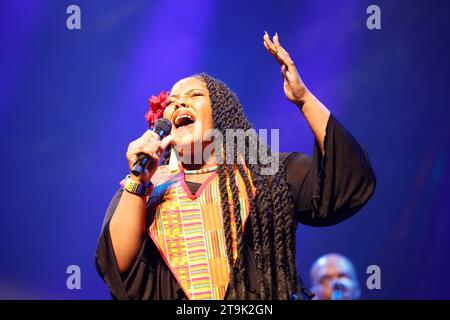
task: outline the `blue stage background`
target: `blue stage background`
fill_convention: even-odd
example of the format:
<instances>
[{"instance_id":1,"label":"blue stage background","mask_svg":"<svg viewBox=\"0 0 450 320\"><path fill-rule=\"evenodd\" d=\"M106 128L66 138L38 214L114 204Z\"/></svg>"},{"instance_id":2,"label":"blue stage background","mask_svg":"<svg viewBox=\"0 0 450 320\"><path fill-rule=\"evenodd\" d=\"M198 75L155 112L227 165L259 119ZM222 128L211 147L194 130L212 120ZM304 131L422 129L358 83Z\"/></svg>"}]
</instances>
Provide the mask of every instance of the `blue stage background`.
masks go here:
<instances>
[{"instance_id":1,"label":"blue stage background","mask_svg":"<svg viewBox=\"0 0 450 320\"><path fill-rule=\"evenodd\" d=\"M1 149L0 167L3 183L0 206L0 299L109 299L108 290L94 270L94 253L105 210L120 181L127 172L125 153L128 143L140 136L146 128L144 117L148 97L170 87L180 78L203 71L223 80L236 92L255 128L280 128L281 150L312 153L313 137L299 111L284 97L279 67L262 45L263 31L279 33L281 42L291 54L305 83L367 149L377 177L377 188L372 200L353 218L335 227L317 228L298 226L297 261L302 276L309 284L308 269L317 257L330 251L343 253L355 262L365 299L450 299L450 181L450 115L448 99L450 64L450 2L442 0L428 1L302 1L298 0L250 1L158 0L99 1L1 0L0 5L0 128ZM66 28L66 9L71 3L81 7L81 30L71 31ZM67 290L66 267L75 264L81 267L81 290ZM368 30L366 8L372 4L380 5L382 30ZM381 290L368 290L366 268L374 264L381 266Z\"/></svg>"}]
</instances>

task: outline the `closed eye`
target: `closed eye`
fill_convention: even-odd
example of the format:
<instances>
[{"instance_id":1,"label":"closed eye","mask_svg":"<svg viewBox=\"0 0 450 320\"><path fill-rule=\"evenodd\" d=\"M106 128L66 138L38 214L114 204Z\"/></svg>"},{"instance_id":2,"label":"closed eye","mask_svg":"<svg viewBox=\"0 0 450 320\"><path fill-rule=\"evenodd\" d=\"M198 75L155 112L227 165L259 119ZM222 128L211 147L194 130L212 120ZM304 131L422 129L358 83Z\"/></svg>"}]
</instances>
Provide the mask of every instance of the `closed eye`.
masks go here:
<instances>
[{"instance_id":1,"label":"closed eye","mask_svg":"<svg viewBox=\"0 0 450 320\"><path fill-rule=\"evenodd\" d=\"M205 95L201 92L193 92L192 96L203 96Z\"/></svg>"}]
</instances>

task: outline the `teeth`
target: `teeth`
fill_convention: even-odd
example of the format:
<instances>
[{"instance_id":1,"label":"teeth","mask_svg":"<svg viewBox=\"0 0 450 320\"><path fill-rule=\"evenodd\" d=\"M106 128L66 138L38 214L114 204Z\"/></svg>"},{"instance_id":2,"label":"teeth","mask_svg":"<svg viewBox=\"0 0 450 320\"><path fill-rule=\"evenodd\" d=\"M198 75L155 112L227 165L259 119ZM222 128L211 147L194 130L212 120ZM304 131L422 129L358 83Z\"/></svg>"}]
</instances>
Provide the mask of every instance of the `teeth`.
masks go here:
<instances>
[{"instance_id":1,"label":"teeth","mask_svg":"<svg viewBox=\"0 0 450 320\"><path fill-rule=\"evenodd\" d=\"M175 120L175 124L176 123L182 118L188 118L193 121L195 120L190 116L191 115L185 114L183 115L177 116Z\"/></svg>"}]
</instances>

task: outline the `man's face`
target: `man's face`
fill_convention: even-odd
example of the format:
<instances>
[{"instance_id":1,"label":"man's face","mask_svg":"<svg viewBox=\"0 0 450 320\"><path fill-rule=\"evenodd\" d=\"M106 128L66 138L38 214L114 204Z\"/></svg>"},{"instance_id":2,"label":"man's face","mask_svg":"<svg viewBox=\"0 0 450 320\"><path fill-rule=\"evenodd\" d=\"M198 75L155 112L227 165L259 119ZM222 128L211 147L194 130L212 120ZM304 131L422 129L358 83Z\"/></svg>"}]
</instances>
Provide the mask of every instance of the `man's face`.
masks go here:
<instances>
[{"instance_id":1,"label":"man's face","mask_svg":"<svg viewBox=\"0 0 450 320\"><path fill-rule=\"evenodd\" d=\"M313 286L312 290L317 296L318 300L324 300L339 299L350 300L359 299L360 291L358 283L354 269L350 262L345 257L333 255L322 257L316 262L311 271L311 278L313 282Z\"/></svg>"}]
</instances>

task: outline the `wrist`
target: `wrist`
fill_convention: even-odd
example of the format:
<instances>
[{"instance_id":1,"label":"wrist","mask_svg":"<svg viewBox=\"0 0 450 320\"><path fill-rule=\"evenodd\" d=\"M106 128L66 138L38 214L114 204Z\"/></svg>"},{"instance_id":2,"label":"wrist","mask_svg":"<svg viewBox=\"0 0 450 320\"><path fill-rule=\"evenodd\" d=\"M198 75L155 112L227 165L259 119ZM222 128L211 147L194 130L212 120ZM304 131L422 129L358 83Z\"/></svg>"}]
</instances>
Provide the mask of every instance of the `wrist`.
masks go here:
<instances>
[{"instance_id":1,"label":"wrist","mask_svg":"<svg viewBox=\"0 0 450 320\"><path fill-rule=\"evenodd\" d=\"M148 183L148 181L144 181L146 180L142 178L142 174L141 176L136 176L130 172L130 173L125 179L128 177L133 181L137 183L141 183L143 184Z\"/></svg>"},{"instance_id":2,"label":"wrist","mask_svg":"<svg viewBox=\"0 0 450 320\"><path fill-rule=\"evenodd\" d=\"M121 184L123 189L124 190L132 194L139 196L147 196L151 193L153 189L153 185L151 181L145 182L141 181L140 177L137 177L132 174L131 174L127 176L126 177Z\"/></svg>"},{"instance_id":3,"label":"wrist","mask_svg":"<svg viewBox=\"0 0 450 320\"><path fill-rule=\"evenodd\" d=\"M303 111L306 105L311 101L317 100L316 99L316 98L311 92L307 90L302 96L302 97L293 103L296 105L302 111Z\"/></svg>"}]
</instances>

